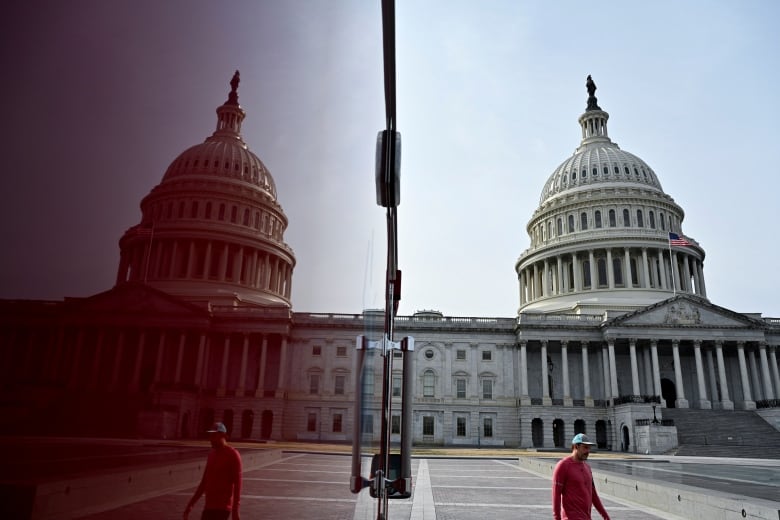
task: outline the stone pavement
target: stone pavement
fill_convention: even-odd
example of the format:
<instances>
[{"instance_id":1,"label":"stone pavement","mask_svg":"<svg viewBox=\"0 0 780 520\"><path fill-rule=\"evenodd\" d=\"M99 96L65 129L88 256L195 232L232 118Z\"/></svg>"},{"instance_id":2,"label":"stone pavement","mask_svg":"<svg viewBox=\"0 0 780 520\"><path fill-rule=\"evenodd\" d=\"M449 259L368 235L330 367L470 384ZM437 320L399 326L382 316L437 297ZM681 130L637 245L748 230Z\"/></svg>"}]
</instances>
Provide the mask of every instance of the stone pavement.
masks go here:
<instances>
[{"instance_id":1,"label":"stone pavement","mask_svg":"<svg viewBox=\"0 0 780 520\"><path fill-rule=\"evenodd\" d=\"M413 460L414 492L410 499L390 499L388 520L462 520L479 518L502 519L551 519L550 480L521 469L516 459L482 458L417 458ZM283 520L316 519L374 520L376 516L376 501L370 498L367 489L356 495L349 492L350 460L349 455L314 453L285 453L283 459L245 474L241 513L243 519ZM87 516L80 520L179 519L194 488L183 492L172 493L101 513ZM670 517L636 505L632 505L604 495L602 500L614 519L646 520ZM195 520L199 517L199 513L190 516ZM202 508L202 500L196 509Z\"/></svg>"}]
</instances>

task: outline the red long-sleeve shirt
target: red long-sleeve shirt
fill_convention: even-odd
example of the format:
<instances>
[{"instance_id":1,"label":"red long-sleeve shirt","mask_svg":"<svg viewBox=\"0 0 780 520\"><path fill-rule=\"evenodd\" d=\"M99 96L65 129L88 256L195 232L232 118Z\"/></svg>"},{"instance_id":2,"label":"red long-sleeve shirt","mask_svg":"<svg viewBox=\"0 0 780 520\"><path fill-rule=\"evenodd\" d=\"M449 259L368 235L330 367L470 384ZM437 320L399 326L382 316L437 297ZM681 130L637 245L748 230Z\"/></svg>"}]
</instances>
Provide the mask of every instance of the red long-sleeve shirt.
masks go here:
<instances>
[{"instance_id":1,"label":"red long-sleeve shirt","mask_svg":"<svg viewBox=\"0 0 780 520\"><path fill-rule=\"evenodd\" d=\"M206 468L204 472L202 486L206 496L205 509L231 510L238 507L242 484L242 463L241 458L237 450L230 446L226 445L221 447L212 449L208 456Z\"/></svg>"},{"instance_id":2,"label":"red long-sleeve shirt","mask_svg":"<svg viewBox=\"0 0 780 520\"><path fill-rule=\"evenodd\" d=\"M592 507L596 508L603 518L608 519L608 515L597 493L593 479L590 466L583 461L578 461L570 456L558 461L553 473L552 501L553 505L553 516L555 520L590 520Z\"/></svg>"}]
</instances>

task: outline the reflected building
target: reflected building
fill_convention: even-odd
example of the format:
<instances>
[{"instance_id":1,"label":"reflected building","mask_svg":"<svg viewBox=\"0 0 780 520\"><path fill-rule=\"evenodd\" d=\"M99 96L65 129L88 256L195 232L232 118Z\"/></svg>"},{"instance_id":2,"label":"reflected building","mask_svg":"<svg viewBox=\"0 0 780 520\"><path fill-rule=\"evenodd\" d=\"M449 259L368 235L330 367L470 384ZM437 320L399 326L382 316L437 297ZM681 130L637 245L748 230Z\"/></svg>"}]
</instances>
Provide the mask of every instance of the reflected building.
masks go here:
<instances>
[{"instance_id":1,"label":"reflected building","mask_svg":"<svg viewBox=\"0 0 780 520\"><path fill-rule=\"evenodd\" d=\"M240 136L245 113L238 102L238 73L225 103L217 108L217 128L210 137L180 154L141 203L142 218L120 238L120 260L115 287L94 296L53 301L1 300L0 337L4 390L0 416L4 432L185 438L199 436L214 419L225 421L234 439L263 440L351 441L356 385L363 392L363 440L379 440L382 383L381 360L370 356L361 374L355 368L356 336L381 337L382 310L349 315L294 312L290 294L296 257L283 238L289 221L278 201L273 176ZM606 449L636 451L648 422L672 408L704 410L716 415L743 409L777 422L780 400L777 352L780 341L780 320L735 312L708 301L705 280L703 247L683 231L684 210L662 189L659 177L645 161L614 144L607 131L608 113L599 107L591 81L586 110L579 118L582 139L574 154L559 165L543 186L540 201L527 226L530 244L515 263L519 292L519 313L508 317L449 317L431 309L396 318L396 337L415 337L413 436L416 444L477 446L564 447L575 432L588 432ZM392 375L393 439L400 433L401 361Z\"/></svg>"}]
</instances>

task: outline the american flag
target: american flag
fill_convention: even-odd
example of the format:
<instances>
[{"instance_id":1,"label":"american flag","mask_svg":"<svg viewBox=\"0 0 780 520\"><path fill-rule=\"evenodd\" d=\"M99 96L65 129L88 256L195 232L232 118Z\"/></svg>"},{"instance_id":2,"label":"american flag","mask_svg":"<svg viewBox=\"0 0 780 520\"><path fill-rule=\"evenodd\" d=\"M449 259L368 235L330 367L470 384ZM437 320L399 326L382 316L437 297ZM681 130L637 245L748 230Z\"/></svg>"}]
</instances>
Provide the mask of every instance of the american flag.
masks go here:
<instances>
[{"instance_id":1,"label":"american flag","mask_svg":"<svg viewBox=\"0 0 780 520\"><path fill-rule=\"evenodd\" d=\"M692 245L686 238L675 233L669 232L669 242L670 246L690 246Z\"/></svg>"}]
</instances>

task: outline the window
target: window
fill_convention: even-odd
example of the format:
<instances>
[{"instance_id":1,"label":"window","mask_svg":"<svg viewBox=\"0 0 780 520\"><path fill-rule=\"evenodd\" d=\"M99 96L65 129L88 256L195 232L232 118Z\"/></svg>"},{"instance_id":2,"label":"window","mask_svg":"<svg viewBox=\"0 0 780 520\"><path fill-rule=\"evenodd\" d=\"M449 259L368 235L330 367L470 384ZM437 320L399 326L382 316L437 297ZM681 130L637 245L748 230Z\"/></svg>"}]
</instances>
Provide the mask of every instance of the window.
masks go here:
<instances>
[{"instance_id":1,"label":"window","mask_svg":"<svg viewBox=\"0 0 780 520\"><path fill-rule=\"evenodd\" d=\"M434 436L434 417L430 416L423 416L423 436Z\"/></svg>"},{"instance_id":2,"label":"window","mask_svg":"<svg viewBox=\"0 0 780 520\"><path fill-rule=\"evenodd\" d=\"M321 346L317 345L316 345L312 347L312 356L320 356L321 354Z\"/></svg>"},{"instance_id":3,"label":"window","mask_svg":"<svg viewBox=\"0 0 780 520\"><path fill-rule=\"evenodd\" d=\"M653 211L650 211L649 214L649 220L651 229L656 229L655 216Z\"/></svg>"},{"instance_id":4,"label":"window","mask_svg":"<svg viewBox=\"0 0 780 520\"><path fill-rule=\"evenodd\" d=\"M456 398L462 399L466 398L466 378L457 378L456 381Z\"/></svg>"},{"instance_id":5,"label":"window","mask_svg":"<svg viewBox=\"0 0 780 520\"><path fill-rule=\"evenodd\" d=\"M372 396L374 393L374 373L373 369L367 369L363 375L363 394L365 395Z\"/></svg>"},{"instance_id":6,"label":"window","mask_svg":"<svg viewBox=\"0 0 780 520\"><path fill-rule=\"evenodd\" d=\"M367 414L363 416L362 427L362 433L367 434L373 434L373 415Z\"/></svg>"},{"instance_id":7,"label":"window","mask_svg":"<svg viewBox=\"0 0 780 520\"><path fill-rule=\"evenodd\" d=\"M622 272L622 262L620 258L613 258L613 272L614 280L616 285L623 285Z\"/></svg>"},{"instance_id":8,"label":"window","mask_svg":"<svg viewBox=\"0 0 780 520\"><path fill-rule=\"evenodd\" d=\"M661 213L659 213L659 219L660 225L662 230L666 230L665 225L664 215L661 211Z\"/></svg>"},{"instance_id":9,"label":"window","mask_svg":"<svg viewBox=\"0 0 780 520\"><path fill-rule=\"evenodd\" d=\"M456 436L461 437L466 437L466 417L456 417Z\"/></svg>"},{"instance_id":10,"label":"window","mask_svg":"<svg viewBox=\"0 0 780 520\"><path fill-rule=\"evenodd\" d=\"M192 204L191 209L191 218L197 218L199 206L198 201L194 201Z\"/></svg>"},{"instance_id":11,"label":"window","mask_svg":"<svg viewBox=\"0 0 780 520\"><path fill-rule=\"evenodd\" d=\"M402 392L402 376L398 375L393 375L392 380L392 397L400 397Z\"/></svg>"},{"instance_id":12,"label":"window","mask_svg":"<svg viewBox=\"0 0 780 520\"><path fill-rule=\"evenodd\" d=\"M616 218L615 211L611 209L610 211L609 209L609 226L612 227L616 227Z\"/></svg>"},{"instance_id":13,"label":"window","mask_svg":"<svg viewBox=\"0 0 780 520\"><path fill-rule=\"evenodd\" d=\"M346 357L346 347L344 346L338 346L336 350L336 355L339 357Z\"/></svg>"},{"instance_id":14,"label":"window","mask_svg":"<svg viewBox=\"0 0 780 520\"><path fill-rule=\"evenodd\" d=\"M557 236L561 236L563 233L562 223L562 219L558 217L557 222Z\"/></svg>"},{"instance_id":15,"label":"window","mask_svg":"<svg viewBox=\"0 0 780 520\"><path fill-rule=\"evenodd\" d=\"M614 174L619 174L619 168L618 166L614 166Z\"/></svg>"},{"instance_id":16,"label":"window","mask_svg":"<svg viewBox=\"0 0 780 520\"><path fill-rule=\"evenodd\" d=\"M206 204L205 213L205 217L206 219L210 219L211 218L212 204L211 202L207 202Z\"/></svg>"},{"instance_id":17,"label":"window","mask_svg":"<svg viewBox=\"0 0 780 520\"><path fill-rule=\"evenodd\" d=\"M236 223L237 221L237 208L236 206L232 206L231 211L231 215L230 222L232 223Z\"/></svg>"},{"instance_id":18,"label":"window","mask_svg":"<svg viewBox=\"0 0 780 520\"><path fill-rule=\"evenodd\" d=\"M608 176L609 172L608 168L609 167L605 166L603 168L603 174L606 176Z\"/></svg>"},{"instance_id":19,"label":"window","mask_svg":"<svg viewBox=\"0 0 780 520\"><path fill-rule=\"evenodd\" d=\"M250 224L250 211L249 209L245 209L244 211L242 224L245 226L249 226Z\"/></svg>"},{"instance_id":20,"label":"window","mask_svg":"<svg viewBox=\"0 0 780 520\"><path fill-rule=\"evenodd\" d=\"M606 260L603 256L597 259L598 283L599 287L603 287L607 285L607 277Z\"/></svg>"},{"instance_id":21,"label":"window","mask_svg":"<svg viewBox=\"0 0 780 520\"><path fill-rule=\"evenodd\" d=\"M568 218L568 231L569 233L573 233L574 231L574 219L573 215L569 215Z\"/></svg>"},{"instance_id":22,"label":"window","mask_svg":"<svg viewBox=\"0 0 780 520\"><path fill-rule=\"evenodd\" d=\"M492 379L483 379L482 384L483 389L482 396L483 399L493 399L493 383Z\"/></svg>"},{"instance_id":23,"label":"window","mask_svg":"<svg viewBox=\"0 0 780 520\"><path fill-rule=\"evenodd\" d=\"M319 384L320 378L319 374L310 374L310 385L309 392L311 395L315 395L319 393Z\"/></svg>"},{"instance_id":24,"label":"window","mask_svg":"<svg viewBox=\"0 0 780 520\"><path fill-rule=\"evenodd\" d=\"M221 203L219 208L218 219L220 220L224 220L225 216L225 207L224 202L222 205Z\"/></svg>"},{"instance_id":25,"label":"window","mask_svg":"<svg viewBox=\"0 0 780 520\"><path fill-rule=\"evenodd\" d=\"M335 395L344 395L345 380L345 376L341 375L338 375L335 377L334 392Z\"/></svg>"},{"instance_id":26,"label":"window","mask_svg":"<svg viewBox=\"0 0 780 520\"><path fill-rule=\"evenodd\" d=\"M391 418L391 434L400 434L400 416L398 415L393 415Z\"/></svg>"},{"instance_id":27,"label":"window","mask_svg":"<svg viewBox=\"0 0 780 520\"><path fill-rule=\"evenodd\" d=\"M466 351L462 349L460 349L456 351L456 360L466 360Z\"/></svg>"},{"instance_id":28,"label":"window","mask_svg":"<svg viewBox=\"0 0 780 520\"><path fill-rule=\"evenodd\" d=\"M630 227L631 223L630 222L630 213L628 209L623 209L623 219L624 227Z\"/></svg>"},{"instance_id":29,"label":"window","mask_svg":"<svg viewBox=\"0 0 780 520\"><path fill-rule=\"evenodd\" d=\"M598 228L602 228L602 222L601 211L597 210L595 212L595 227Z\"/></svg>"},{"instance_id":30,"label":"window","mask_svg":"<svg viewBox=\"0 0 780 520\"><path fill-rule=\"evenodd\" d=\"M316 432L317 430L317 414L312 412L309 412L307 418L307 431L310 432Z\"/></svg>"},{"instance_id":31,"label":"window","mask_svg":"<svg viewBox=\"0 0 780 520\"><path fill-rule=\"evenodd\" d=\"M582 263L583 287L586 288L590 288L591 286L590 264L590 260L584 260Z\"/></svg>"},{"instance_id":32,"label":"window","mask_svg":"<svg viewBox=\"0 0 780 520\"><path fill-rule=\"evenodd\" d=\"M493 419L488 417L483 419L483 437L488 438L493 437Z\"/></svg>"},{"instance_id":33,"label":"window","mask_svg":"<svg viewBox=\"0 0 780 520\"><path fill-rule=\"evenodd\" d=\"M430 360L431 359L434 357L434 351L431 349L427 349L424 354L426 359Z\"/></svg>"},{"instance_id":34,"label":"window","mask_svg":"<svg viewBox=\"0 0 780 520\"><path fill-rule=\"evenodd\" d=\"M637 226L640 227L644 227L643 215L642 211L638 209L636 213L637 213Z\"/></svg>"},{"instance_id":35,"label":"window","mask_svg":"<svg viewBox=\"0 0 780 520\"><path fill-rule=\"evenodd\" d=\"M492 359L492 351L486 350L484 351L482 351L482 360L485 361L491 361Z\"/></svg>"},{"instance_id":36,"label":"window","mask_svg":"<svg viewBox=\"0 0 780 520\"><path fill-rule=\"evenodd\" d=\"M588 229L588 222L587 215L584 211L580 216L581 224L581 230L583 230L583 231Z\"/></svg>"},{"instance_id":37,"label":"window","mask_svg":"<svg viewBox=\"0 0 780 520\"><path fill-rule=\"evenodd\" d=\"M334 433L338 433L342 432L342 414L340 413L334 413L332 419L332 432Z\"/></svg>"},{"instance_id":38,"label":"window","mask_svg":"<svg viewBox=\"0 0 780 520\"><path fill-rule=\"evenodd\" d=\"M434 374L431 370L424 372L423 379L423 397L434 397L434 385L435 379Z\"/></svg>"}]
</instances>

